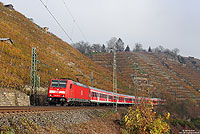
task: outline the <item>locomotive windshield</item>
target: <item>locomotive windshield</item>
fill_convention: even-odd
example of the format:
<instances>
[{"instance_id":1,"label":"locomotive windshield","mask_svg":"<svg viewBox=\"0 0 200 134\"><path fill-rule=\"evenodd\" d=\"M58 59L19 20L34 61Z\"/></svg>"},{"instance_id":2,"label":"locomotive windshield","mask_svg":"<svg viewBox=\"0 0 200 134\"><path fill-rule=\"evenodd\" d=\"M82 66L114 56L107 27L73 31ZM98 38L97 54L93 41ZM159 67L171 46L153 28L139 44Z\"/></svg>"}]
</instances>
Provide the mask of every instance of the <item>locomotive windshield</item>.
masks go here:
<instances>
[{"instance_id":1,"label":"locomotive windshield","mask_svg":"<svg viewBox=\"0 0 200 134\"><path fill-rule=\"evenodd\" d=\"M52 80L51 87L57 87L66 88L67 81L59 80Z\"/></svg>"}]
</instances>

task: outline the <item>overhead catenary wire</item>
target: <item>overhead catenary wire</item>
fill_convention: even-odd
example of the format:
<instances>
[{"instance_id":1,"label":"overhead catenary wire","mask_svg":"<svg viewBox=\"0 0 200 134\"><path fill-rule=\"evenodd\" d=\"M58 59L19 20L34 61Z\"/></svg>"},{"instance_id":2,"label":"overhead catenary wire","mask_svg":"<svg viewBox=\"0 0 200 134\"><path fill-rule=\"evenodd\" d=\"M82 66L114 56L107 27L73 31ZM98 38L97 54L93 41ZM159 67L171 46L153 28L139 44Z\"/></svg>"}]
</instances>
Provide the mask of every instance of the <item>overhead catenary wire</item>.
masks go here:
<instances>
[{"instance_id":1,"label":"overhead catenary wire","mask_svg":"<svg viewBox=\"0 0 200 134\"><path fill-rule=\"evenodd\" d=\"M73 21L71 33L71 38L73 38L74 25L75 22Z\"/></svg>"},{"instance_id":2,"label":"overhead catenary wire","mask_svg":"<svg viewBox=\"0 0 200 134\"><path fill-rule=\"evenodd\" d=\"M42 0L40 0L40 1L44 7L45 7L48 12L53 18L56 22L66 35L68 37L72 44L74 44L73 40L72 39L62 26L58 21L56 18L51 12L48 8L44 3Z\"/></svg>"},{"instance_id":3,"label":"overhead catenary wire","mask_svg":"<svg viewBox=\"0 0 200 134\"><path fill-rule=\"evenodd\" d=\"M68 6L66 5L65 0L63 0L64 5L67 10L72 18L73 21L76 25L79 31L82 35L84 39L88 42L86 37L84 33L82 31L80 27L76 21L74 16L72 14Z\"/></svg>"}]
</instances>

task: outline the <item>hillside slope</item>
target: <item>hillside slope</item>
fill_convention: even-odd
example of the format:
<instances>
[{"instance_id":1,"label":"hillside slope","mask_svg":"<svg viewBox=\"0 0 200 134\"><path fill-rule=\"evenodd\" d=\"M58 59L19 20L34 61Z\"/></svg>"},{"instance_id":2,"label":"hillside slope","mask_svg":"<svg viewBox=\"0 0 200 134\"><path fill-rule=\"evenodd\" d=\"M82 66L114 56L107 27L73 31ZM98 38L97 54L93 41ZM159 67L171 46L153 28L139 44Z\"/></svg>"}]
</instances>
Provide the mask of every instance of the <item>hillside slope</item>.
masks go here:
<instances>
[{"instance_id":1,"label":"hillside slope","mask_svg":"<svg viewBox=\"0 0 200 134\"><path fill-rule=\"evenodd\" d=\"M160 53L136 52L122 52L117 54L117 66L118 74L122 74L125 79L130 83L132 88L130 92L135 95L134 75L137 71L137 82L138 92L139 96L144 96L159 97L167 99L169 105L173 105L176 103L180 104L187 103L188 107L189 113L195 112L200 115L199 109L200 101L200 91L199 93L200 85L199 81L200 77L200 72L197 67L193 66L194 60L196 66L200 61L200 60L192 58L192 59L182 57L180 61L180 56L173 57L168 54ZM109 53L105 54L97 54L93 56L93 60L97 63L103 67L108 68L111 72L112 68L112 63L113 55ZM190 108L192 103L194 105L194 109Z\"/></svg>"},{"instance_id":2,"label":"hillside slope","mask_svg":"<svg viewBox=\"0 0 200 134\"><path fill-rule=\"evenodd\" d=\"M31 53L33 47L37 48L36 52L39 54L38 59L40 61L38 74L40 75L41 79L41 86L46 87L48 86L48 82L53 78L70 78L76 80L77 77L82 84L90 85L91 73L92 71L94 74L94 86L100 88L107 90L112 90L112 72L96 64L91 60L87 57L83 55L77 50L51 33L45 32L42 28L35 24L23 15L18 12L14 10L10 10L4 7L2 3L0 3L0 38L9 38L13 40L15 44L11 44L4 42L0 42L0 87L9 87L21 89L26 85L30 84ZM120 80L122 86L127 85L126 81Z\"/></svg>"}]
</instances>

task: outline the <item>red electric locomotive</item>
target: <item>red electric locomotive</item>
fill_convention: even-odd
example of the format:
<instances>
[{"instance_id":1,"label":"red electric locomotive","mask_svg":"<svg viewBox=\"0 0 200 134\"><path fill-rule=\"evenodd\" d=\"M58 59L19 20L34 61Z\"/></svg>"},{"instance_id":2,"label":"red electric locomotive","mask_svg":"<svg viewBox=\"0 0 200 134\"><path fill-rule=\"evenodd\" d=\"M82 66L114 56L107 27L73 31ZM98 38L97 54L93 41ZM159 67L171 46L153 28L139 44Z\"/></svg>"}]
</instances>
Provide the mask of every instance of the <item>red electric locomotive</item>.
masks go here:
<instances>
[{"instance_id":1,"label":"red electric locomotive","mask_svg":"<svg viewBox=\"0 0 200 134\"><path fill-rule=\"evenodd\" d=\"M48 93L48 102L50 105L53 104L62 104L60 105L69 104L76 104L81 102L86 103L88 103L90 99L89 93L90 91L88 87L80 83L72 81L73 80L65 79L52 79L49 86Z\"/></svg>"}]
</instances>

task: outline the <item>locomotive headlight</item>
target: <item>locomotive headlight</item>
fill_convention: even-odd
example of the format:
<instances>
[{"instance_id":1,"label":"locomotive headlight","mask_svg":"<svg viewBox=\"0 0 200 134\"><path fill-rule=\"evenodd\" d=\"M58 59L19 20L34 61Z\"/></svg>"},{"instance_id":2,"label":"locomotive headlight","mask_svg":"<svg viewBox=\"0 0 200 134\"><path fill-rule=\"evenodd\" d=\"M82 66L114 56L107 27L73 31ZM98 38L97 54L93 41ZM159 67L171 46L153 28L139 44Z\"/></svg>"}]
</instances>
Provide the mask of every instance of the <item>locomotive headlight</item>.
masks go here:
<instances>
[{"instance_id":1,"label":"locomotive headlight","mask_svg":"<svg viewBox=\"0 0 200 134\"><path fill-rule=\"evenodd\" d=\"M53 96L53 94L50 94L50 96Z\"/></svg>"},{"instance_id":2,"label":"locomotive headlight","mask_svg":"<svg viewBox=\"0 0 200 134\"><path fill-rule=\"evenodd\" d=\"M61 97L64 97L64 95L61 95Z\"/></svg>"}]
</instances>

